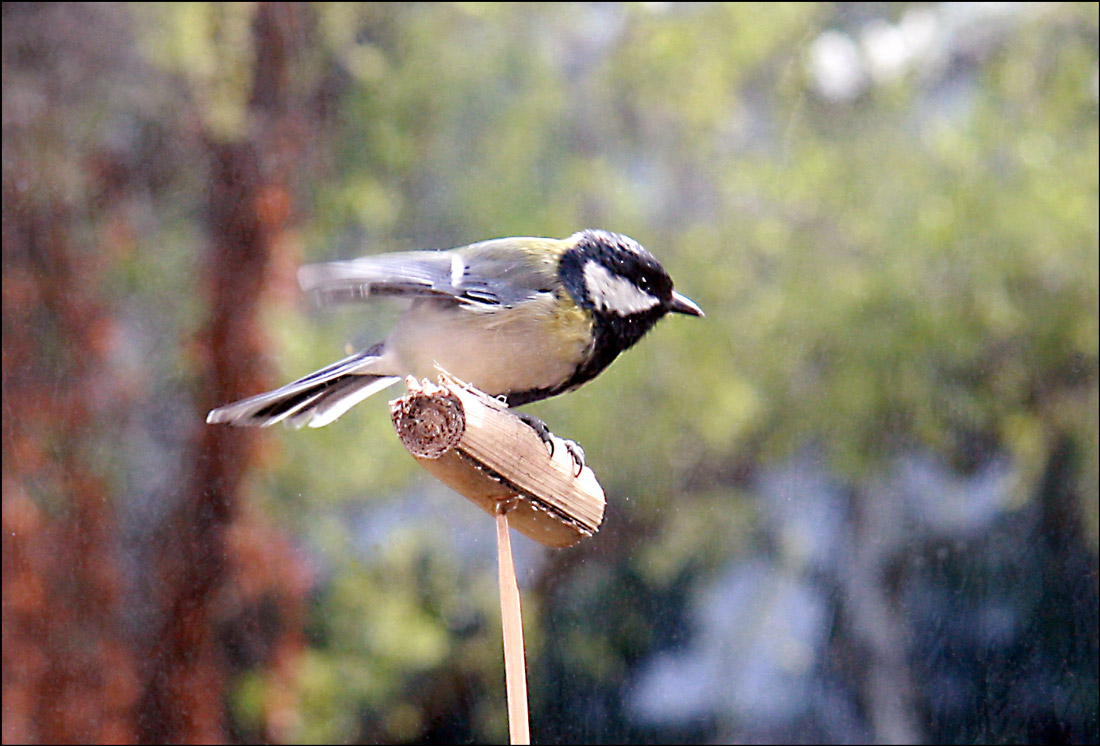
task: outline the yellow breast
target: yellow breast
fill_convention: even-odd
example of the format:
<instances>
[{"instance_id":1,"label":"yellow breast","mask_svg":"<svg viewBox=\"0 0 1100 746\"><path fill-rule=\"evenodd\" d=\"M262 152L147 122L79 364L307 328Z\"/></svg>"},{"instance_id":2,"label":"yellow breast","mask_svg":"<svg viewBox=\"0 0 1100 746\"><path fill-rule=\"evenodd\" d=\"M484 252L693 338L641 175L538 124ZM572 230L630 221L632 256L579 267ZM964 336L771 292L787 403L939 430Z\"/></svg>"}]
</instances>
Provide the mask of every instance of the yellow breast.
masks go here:
<instances>
[{"instance_id":1,"label":"yellow breast","mask_svg":"<svg viewBox=\"0 0 1100 746\"><path fill-rule=\"evenodd\" d=\"M387 357L398 367L401 374L435 379L437 366L492 395L535 389L554 388L569 378L591 350L593 320L588 313L576 306L562 289L555 295L543 294L512 308L499 308L474 312L456 305L428 300L417 301L400 319L386 342Z\"/></svg>"}]
</instances>

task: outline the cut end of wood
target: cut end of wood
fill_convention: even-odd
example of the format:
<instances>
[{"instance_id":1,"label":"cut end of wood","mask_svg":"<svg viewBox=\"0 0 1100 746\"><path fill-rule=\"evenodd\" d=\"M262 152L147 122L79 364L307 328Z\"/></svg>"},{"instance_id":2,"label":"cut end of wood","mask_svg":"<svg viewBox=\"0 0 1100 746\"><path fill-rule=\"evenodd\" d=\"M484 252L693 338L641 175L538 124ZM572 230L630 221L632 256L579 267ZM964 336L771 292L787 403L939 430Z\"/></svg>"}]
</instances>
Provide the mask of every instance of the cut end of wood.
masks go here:
<instances>
[{"instance_id":1,"label":"cut end of wood","mask_svg":"<svg viewBox=\"0 0 1100 746\"><path fill-rule=\"evenodd\" d=\"M577 475L574 462L562 440L556 438L553 456L534 430L499 401L442 373L439 384L407 378L408 394L390 403L394 426L405 448L433 475L493 516L501 503L507 501L509 524L525 535L547 546L566 547L596 533L602 523L605 505L604 493L593 473L587 466Z\"/></svg>"},{"instance_id":2,"label":"cut end of wood","mask_svg":"<svg viewBox=\"0 0 1100 746\"><path fill-rule=\"evenodd\" d=\"M419 386L418 392L410 390L409 394L391 403L391 416L398 436L409 452L418 459L438 459L458 445L465 430L465 417L461 402L445 388L431 394Z\"/></svg>"}]
</instances>

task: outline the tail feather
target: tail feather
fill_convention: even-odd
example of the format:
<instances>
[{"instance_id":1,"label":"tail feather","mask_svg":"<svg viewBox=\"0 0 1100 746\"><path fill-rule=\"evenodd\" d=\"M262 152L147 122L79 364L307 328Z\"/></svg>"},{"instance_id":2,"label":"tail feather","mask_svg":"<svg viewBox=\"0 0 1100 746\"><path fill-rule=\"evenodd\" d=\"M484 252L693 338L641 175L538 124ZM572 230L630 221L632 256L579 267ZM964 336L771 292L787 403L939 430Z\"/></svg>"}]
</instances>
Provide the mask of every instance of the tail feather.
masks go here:
<instances>
[{"instance_id":1,"label":"tail feather","mask_svg":"<svg viewBox=\"0 0 1100 746\"><path fill-rule=\"evenodd\" d=\"M402 380L399 376L355 376L344 379L317 398L291 415L288 421L292 427L299 428L306 424L310 427L315 428L330 424L354 406L375 393ZM368 379L366 380L348 380L353 379Z\"/></svg>"},{"instance_id":2,"label":"tail feather","mask_svg":"<svg viewBox=\"0 0 1100 746\"><path fill-rule=\"evenodd\" d=\"M401 380L399 376L378 375L366 371L378 358L380 348L376 346L370 350L353 355L277 389L216 408L207 415L207 422L213 424L226 424L244 427L265 427L284 421L297 429L305 425L320 427L331 423L353 406L373 394Z\"/></svg>"}]
</instances>

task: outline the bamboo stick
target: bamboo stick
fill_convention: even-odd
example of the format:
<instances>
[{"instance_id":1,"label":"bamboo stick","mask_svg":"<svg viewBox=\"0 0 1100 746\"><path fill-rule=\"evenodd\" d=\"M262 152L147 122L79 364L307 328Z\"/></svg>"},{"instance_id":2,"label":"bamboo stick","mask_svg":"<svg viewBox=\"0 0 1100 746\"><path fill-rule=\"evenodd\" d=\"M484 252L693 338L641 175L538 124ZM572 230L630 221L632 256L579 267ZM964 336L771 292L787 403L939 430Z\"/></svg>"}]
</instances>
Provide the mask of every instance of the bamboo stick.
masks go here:
<instances>
[{"instance_id":1,"label":"bamboo stick","mask_svg":"<svg viewBox=\"0 0 1100 746\"><path fill-rule=\"evenodd\" d=\"M502 502L497 505L496 516L498 554L498 574L500 590L506 687L510 744L530 744L529 720L524 647L520 598L511 549L507 512L509 503Z\"/></svg>"}]
</instances>

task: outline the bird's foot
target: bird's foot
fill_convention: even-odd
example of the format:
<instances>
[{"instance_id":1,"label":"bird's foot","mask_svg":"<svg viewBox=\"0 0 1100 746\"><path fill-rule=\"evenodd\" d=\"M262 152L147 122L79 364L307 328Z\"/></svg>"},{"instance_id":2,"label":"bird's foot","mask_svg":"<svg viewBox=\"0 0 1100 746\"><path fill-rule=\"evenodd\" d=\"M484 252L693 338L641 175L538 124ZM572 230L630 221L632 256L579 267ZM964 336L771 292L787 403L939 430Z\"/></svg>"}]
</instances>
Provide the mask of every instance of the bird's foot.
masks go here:
<instances>
[{"instance_id":1,"label":"bird's foot","mask_svg":"<svg viewBox=\"0 0 1100 746\"><path fill-rule=\"evenodd\" d=\"M549 451L551 458L555 451L555 437L545 423L540 419L530 414L517 412L516 415L526 424L531 427L543 442L549 446ZM573 440L565 439L560 439L576 466L575 476L580 476L586 464L585 453L582 447Z\"/></svg>"}]
</instances>

